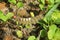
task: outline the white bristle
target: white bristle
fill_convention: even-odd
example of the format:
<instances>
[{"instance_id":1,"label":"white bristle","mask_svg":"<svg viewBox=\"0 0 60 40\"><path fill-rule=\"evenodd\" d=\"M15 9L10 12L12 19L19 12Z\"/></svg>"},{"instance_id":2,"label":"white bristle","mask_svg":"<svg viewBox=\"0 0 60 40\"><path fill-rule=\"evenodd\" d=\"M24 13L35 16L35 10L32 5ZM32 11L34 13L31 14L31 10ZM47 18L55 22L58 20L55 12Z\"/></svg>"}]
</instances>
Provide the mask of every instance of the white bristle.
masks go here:
<instances>
[{"instance_id":1,"label":"white bristle","mask_svg":"<svg viewBox=\"0 0 60 40\"><path fill-rule=\"evenodd\" d=\"M31 19L32 18L28 18L29 22Z\"/></svg>"},{"instance_id":2,"label":"white bristle","mask_svg":"<svg viewBox=\"0 0 60 40\"><path fill-rule=\"evenodd\" d=\"M23 18L23 22L24 21L27 19Z\"/></svg>"},{"instance_id":3,"label":"white bristle","mask_svg":"<svg viewBox=\"0 0 60 40\"><path fill-rule=\"evenodd\" d=\"M28 18L26 18L26 21L28 21Z\"/></svg>"}]
</instances>

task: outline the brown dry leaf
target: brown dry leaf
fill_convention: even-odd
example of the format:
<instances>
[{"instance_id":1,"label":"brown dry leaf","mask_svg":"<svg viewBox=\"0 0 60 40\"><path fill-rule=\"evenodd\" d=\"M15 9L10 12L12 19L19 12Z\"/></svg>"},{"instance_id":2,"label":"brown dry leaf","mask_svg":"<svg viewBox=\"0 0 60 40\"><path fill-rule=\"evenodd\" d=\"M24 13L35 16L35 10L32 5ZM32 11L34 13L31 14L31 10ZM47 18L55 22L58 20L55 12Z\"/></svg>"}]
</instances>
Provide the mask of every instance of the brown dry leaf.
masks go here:
<instances>
[{"instance_id":1,"label":"brown dry leaf","mask_svg":"<svg viewBox=\"0 0 60 40\"><path fill-rule=\"evenodd\" d=\"M5 8L6 3L2 2L1 4L0 2L0 9L1 9Z\"/></svg>"},{"instance_id":2,"label":"brown dry leaf","mask_svg":"<svg viewBox=\"0 0 60 40\"><path fill-rule=\"evenodd\" d=\"M0 5L0 10L4 13L6 13L8 10L7 6L6 8L6 3L5 2L1 2Z\"/></svg>"},{"instance_id":3,"label":"brown dry leaf","mask_svg":"<svg viewBox=\"0 0 60 40\"><path fill-rule=\"evenodd\" d=\"M13 40L13 37L10 35L5 35L4 40Z\"/></svg>"},{"instance_id":4,"label":"brown dry leaf","mask_svg":"<svg viewBox=\"0 0 60 40\"><path fill-rule=\"evenodd\" d=\"M20 15L18 16L22 17L25 16L23 17L28 17L29 15L25 9L21 9L23 10L18 10L17 15Z\"/></svg>"}]
</instances>

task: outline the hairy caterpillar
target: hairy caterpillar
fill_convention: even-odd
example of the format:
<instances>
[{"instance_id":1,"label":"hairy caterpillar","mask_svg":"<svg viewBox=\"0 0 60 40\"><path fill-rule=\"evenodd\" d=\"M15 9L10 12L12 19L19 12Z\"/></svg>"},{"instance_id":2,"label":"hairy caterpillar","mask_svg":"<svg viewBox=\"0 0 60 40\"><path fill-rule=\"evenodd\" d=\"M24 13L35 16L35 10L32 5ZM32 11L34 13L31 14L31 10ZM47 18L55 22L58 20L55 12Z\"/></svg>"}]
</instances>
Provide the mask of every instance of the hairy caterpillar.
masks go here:
<instances>
[{"instance_id":1,"label":"hairy caterpillar","mask_svg":"<svg viewBox=\"0 0 60 40\"><path fill-rule=\"evenodd\" d=\"M34 24L38 23L39 20L43 18L43 13L46 13L42 11L41 11L39 15L35 16L35 17L23 18L18 17L18 19L19 23L24 25L27 24Z\"/></svg>"},{"instance_id":2,"label":"hairy caterpillar","mask_svg":"<svg viewBox=\"0 0 60 40\"><path fill-rule=\"evenodd\" d=\"M20 24L26 25L25 24L36 24L39 20L42 19L42 15L44 14L42 13L43 11L39 13L40 14L34 17L28 17L29 18L19 17L17 19ZM3 8L0 7L0 10L2 10L4 12L5 10L8 10L8 8L6 8L4 3L2 4L3 5ZM30 10L38 10L39 11L39 8L35 8L35 9L34 8L31 8ZM16 13L16 9L14 9L14 7L11 5L10 6L12 6L14 10L12 11ZM24 13L23 11L25 11L25 13L27 14L26 10L23 9L22 13ZM0 3L1 4L1 3ZM4 9L3 8L4 8ZM20 10L21 11L21 10ZM42 13L42 14L41 14ZM19 15L19 14L18 15ZM22 16L22 15L21 15Z\"/></svg>"},{"instance_id":3,"label":"hairy caterpillar","mask_svg":"<svg viewBox=\"0 0 60 40\"><path fill-rule=\"evenodd\" d=\"M43 14L45 13L45 11L40 11L40 9L39 8L38 5L34 5L32 4L33 6L29 6L29 7L22 9L22 12L21 9L18 9L17 13L18 15L17 15L18 17L17 17L17 20L21 24L25 25L25 24L35 24L38 23L39 20L43 18ZM30 15L29 13L31 12L35 12L35 17L28 16ZM21 16L25 16L25 17L21 17ZM20 17L19 14L20 14ZM27 6L28 6L28 5ZM30 7L30 8L29 8ZM28 13L27 12L28 12ZM24 15L25 14L25 15ZM28 14L29 14L29 15ZM27 16L26 16L27 15Z\"/></svg>"}]
</instances>

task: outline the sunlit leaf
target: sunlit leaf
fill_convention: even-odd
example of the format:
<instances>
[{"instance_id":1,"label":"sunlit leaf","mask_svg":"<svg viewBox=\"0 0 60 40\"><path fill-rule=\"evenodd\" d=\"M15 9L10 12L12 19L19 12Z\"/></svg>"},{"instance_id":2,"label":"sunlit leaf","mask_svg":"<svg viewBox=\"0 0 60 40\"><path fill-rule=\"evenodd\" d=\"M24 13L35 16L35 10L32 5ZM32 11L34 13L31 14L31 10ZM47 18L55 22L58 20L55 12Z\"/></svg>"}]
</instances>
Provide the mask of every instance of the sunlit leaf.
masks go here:
<instances>
[{"instance_id":1,"label":"sunlit leaf","mask_svg":"<svg viewBox=\"0 0 60 40\"><path fill-rule=\"evenodd\" d=\"M57 24L60 24L60 11L59 10L55 10L52 15L52 17L51 17L53 21Z\"/></svg>"},{"instance_id":2,"label":"sunlit leaf","mask_svg":"<svg viewBox=\"0 0 60 40\"><path fill-rule=\"evenodd\" d=\"M51 16L52 14L58 6L60 4L58 3L54 5L46 14L43 20L47 23L51 21Z\"/></svg>"},{"instance_id":3,"label":"sunlit leaf","mask_svg":"<svg viewBox=\"0 0 60 40\"><path fill-rule=\"evenodd\" d=\"M19 8L23 7L23 3L22 2L18 2L17 5L18 9Z\"/></svg>"},{"instance_id":4,"label":"sunlit leaf","mask_svg":"<svg viewBox=\"0 0 60 40\"><path fill-rule=\"evenodd\" d=\"M55 25L51 25L50 27L49 25L48 37L49 39L53 39L54 36L56 32L57 28L57 26Z\"/></svg>"},{"instance_id":5,"label":"sunlit leaf","mask_svg":"<svg viewBox=\"0 0 60 40\"><path fill-rule=\"evenodd\" d=\"M60 30L59 27L54 36L54 40L60 40Z\"/></svg>"},{"instance_id":6,"label":"sunlit leaf","mask_svg":"<svg viewBox=\"0 0 60 40\"><path fill-rule=\"evenodd\" d=\"M35 36L32 36L28 37L28 40L36 40L36 37Z\"/></svg>"},{"instance_id":7,"label":"sunlit leaf","mask_svg":"<svg viewBox=\"0 0 60 40\"><path fill-rule=\"evenodd\" d=\"M45 0L39 0L37 1L41 3L41 4L45 4Z\"/></svg>"},{"instance_id":8,"label":"sunlit leaf","mask_svg":"<svg viewBox=\"0 0 60 40\"><path fill-rule=\"evenodd\" d=\"M60 2L60 0L55 0L56 3Z\"/></svg>"},{"instance_id":9,"label":"sunlit leaf","mask_svg":"<svg viewBox=\"0 0 60 40\"><path fill-rule=\"evenodd\" d=\"M47 0L49 4L54 4L54 0Z\"/></svg>"},{"instance_id":10,"label":"sunlit leaf","mask_svg":"<svg viewBox=\"0 0 60 40\"><path fill-rule=\"evenodd\" d=\"M41 3L44 4L45 4L45 0L41 0Z\"/></svg>"},{"instance_id":11,"label":"sunlit leaf","mask_svg":"<svg viewBox=\"0 0 60 40\"><path fill-rule=\"evenodd\" d=\"M44 5L42 4L39 5L39 6L42 11L44 9Z\"/></svg>"},{"instance_id":12,"label":"sunlit leaf","mask_svg":"<svg viewBox=\"0 0 60 40\"><path fill-rule=\"evenodd\" d=\"M2 11L0 11L0 19L4 21L7 21L9 18L10 20L13 15L13 13L9 12L8 11L7 15L4 15Z\"/></svg>"},{"instance_id":13,"label":"sunlit leaf","mask_svg":"<svg viewBox=\"0 0 60 40\"><path fill-rule=\"evenodd\" d=\"M18 30L16 30L16 35L20 38L24 37L23 36L23 35L22 31Z\"/></svg>"},{"instance_id":14,"label":"sunlit leaf","mask_svg":"<svg viewBox=\"0 0 60 40\"><path fill-rule=\"evenodd\" d=\"M11 4L16 4L16 0L8 0L8 2L13 3Z\"/></svg>"}]
</instances>

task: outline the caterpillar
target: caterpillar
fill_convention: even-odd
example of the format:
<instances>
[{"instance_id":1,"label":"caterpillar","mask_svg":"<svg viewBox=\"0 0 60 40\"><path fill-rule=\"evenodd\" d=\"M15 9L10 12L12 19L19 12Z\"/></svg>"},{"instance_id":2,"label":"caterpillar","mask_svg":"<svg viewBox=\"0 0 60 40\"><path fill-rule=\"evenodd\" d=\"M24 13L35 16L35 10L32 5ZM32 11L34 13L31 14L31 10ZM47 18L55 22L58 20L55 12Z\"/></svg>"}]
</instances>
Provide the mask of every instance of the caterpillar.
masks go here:
<instances>
[{"instance_id":1,"label":"caterpillar","mask_svg":"<svg viewBox=\"0 0 60 40\"><path fill-rule=\"evenodd\" d=\"M42 11L39 13L40 14L34 17L28 17L30 15L26 12L26 7L25 10L23 9L22 13L26 13L27 15L24 16L27 16L27 18L24 18L24 17L19 17L19 16L17 16L17 21L21 24L25 25L25 24L35 24L38 23L39 20L43 18L43 13L44 11ZM15 6L10 5L10 7L12 7L14 9L13 12L15 12L15 13L18 12L18 10L17 11ZM27 10L36 10L39 11L39 8L36 8L36 7L31 7L30 9ZM6 9L7 11L8 9L6 9L6 7L4 7L5 9L1 9L1 10L5 10ZM25 12L23 12L24 10ZM19 15L18 13L17 14ZM5 5L5 4L4 4ZM33 5L34 6L34 5Z\"/></svg>"},{"instance_id":2,"label":"caterpillar","mask_svg":"<svg viewBox=\"0 0 60 40\"><path fill-rule=\"evenodd\" d=\"M43 15L45 13L45 10L44 11L40 11L39 7L38 7L38 5L34 5L32 4L33 6L28 6L28 5L26 5L26 8L20 9L17 10L17 13L19 17L17 17L17 20L20 24L26 25L26 24L35 24L38 23L38 21L43 18ZM35 15L35 17L31 17L31 16L29 16L29 11L31 12L31 11L36 12L37 15ZM25 16L25 17L21 17L21 16ZM28 10L28 13L27 13L27 10ZM20 16L19 16L20 13ZM24 14L26 14L24 15ZM24 7L25 7L25 6ZM22 11L21 10L22 10ZM37 12L36 11L37 11ZM27 16L27 17L26 17Z\"/></svg>"},{"instance_id":3,"label":"caterpillar","mask_svg":"<svg viewBox=\"0 0 60 40\"><path fill-rule=\"evenodd\" d=\"M23 8L21 12L21 9L19 9L17 10L17 13L19 17L17 17L17 20L20 24L26 25L26 24L35 24L38 23L39 20L43 18L43 15L45 13L45 10L44 11L40 11L40 9L39 9L38 5L34 5L32 4L33 6L30 5L30 6L29 5L26 5L26 8ZM33 11L33 12L36 12L37 15L34 16L34 17L32 17L28 15L29 14L29 12L27 13L27 10L29 10L30 12ZM27 16L27 17L21 17L21 16ZM19 16L20 13L20 16ZM36 12L36 11L38 11ZM24 7L25 7L25 6ZM37 12L38 12L38 13ZM25 14L25 15L24 15Z\"/></svg>"},{"instance_id":4,"label":"caterpillar","mask_svg":"<svg viewBox=\"0 0 60 40\"><path fill-rule=\"evenodd\" d=\"M19 23L24 25L29 24L34 24L38 23L39 20L43 19L43 13L46 13L43 11L41 11L40 14L34 17L23 18L19 17L18 16L18 21Z\"/></svg>"}]
</instances>

